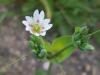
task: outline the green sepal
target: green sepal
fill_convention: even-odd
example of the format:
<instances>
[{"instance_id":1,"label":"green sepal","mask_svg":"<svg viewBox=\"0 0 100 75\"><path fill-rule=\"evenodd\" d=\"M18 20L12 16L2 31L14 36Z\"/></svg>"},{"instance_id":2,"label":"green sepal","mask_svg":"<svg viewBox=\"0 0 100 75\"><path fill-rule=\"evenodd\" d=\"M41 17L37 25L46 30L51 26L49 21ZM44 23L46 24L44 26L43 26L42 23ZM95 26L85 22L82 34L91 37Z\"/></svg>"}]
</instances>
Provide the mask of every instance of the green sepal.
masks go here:
<instances>
[{"instance_id":1,"label":"green sepal","mask_svg":"<svg viewBox=\"0 0 100 75\"><path fill-rule=\"evenodd\" d=\"M40 59L45 58L46 58L46 53L47 55L46 48L45 50L43 39L40 37L39 36L31 35L29 43L29 47L30 47L33 53L36 57Z\"/></svg>"},{"instance_id":2,"label":"green sepal","mask_svg":"<svg viewBox=\"0 0 100 75\"><path fill-rule=\"evenodd\" d=\"M82 26L84 27L77 27L76 26L75 31L72 37L73 42L75 47L79 48L81 51L91 50L92 49L93 51L94 47L93 46L89 44L88 30L87 26Z\"/></svg>"}]
</instances>

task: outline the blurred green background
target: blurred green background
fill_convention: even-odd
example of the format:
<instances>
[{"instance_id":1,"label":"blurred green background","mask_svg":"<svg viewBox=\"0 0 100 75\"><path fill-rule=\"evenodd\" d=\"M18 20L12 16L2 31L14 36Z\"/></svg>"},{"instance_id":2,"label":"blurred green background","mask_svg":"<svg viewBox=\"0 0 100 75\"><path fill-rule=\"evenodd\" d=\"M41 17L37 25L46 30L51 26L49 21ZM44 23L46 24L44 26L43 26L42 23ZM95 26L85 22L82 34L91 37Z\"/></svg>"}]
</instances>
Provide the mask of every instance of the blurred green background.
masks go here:
<instances>
[{"instance_id":1,"label":"blurred green background","mask_svg":"<svg viewBox=\"0 0 100 75\"><path fill-rule=\"evenodd\" d=\"M86 25L89 27L90 31L90 33L96 30L100 29L100 0L0 0L0 65L1 73L0 75L46 75L46 74L45 70L41 71L43 62L41 62L33 58L32 54L28 55L30 50L28 47L29 33L27 32L25 32L25 28L23 24L22 26L22 21L26 15L28 16L32 15L35 9L44 10L46 14L46 17L51 18L51 23L53 23L53 28L47 32L47 36L45 38L50 41L55 38L61 36L61 35L72 34L74 31L75 26L81 26ZM92 36L92 37L90 41L96 48L96 50L92 52L84 52L84 53L77 51L71 58L67 59L62 63L60 65L56 64L53 64L52 68L50 71L51 75L94 75L98 75L100 74L99 69L100 71L100 55L99 57L100 51L100 32ZM16 59L24 56L23 60L21 60L15 64L13 64L8 68L2 69L3 67L16 61ZM62 65L63 69L62 71L61 67ZM86 68L89 68L89 71L87 71L88 69ZM37 71L38 73L38 74L36 73ZM41 74L44 73L45 73L45 74ZM57 69L58 67L58 71Z\"/></svg>"}]
</instances>

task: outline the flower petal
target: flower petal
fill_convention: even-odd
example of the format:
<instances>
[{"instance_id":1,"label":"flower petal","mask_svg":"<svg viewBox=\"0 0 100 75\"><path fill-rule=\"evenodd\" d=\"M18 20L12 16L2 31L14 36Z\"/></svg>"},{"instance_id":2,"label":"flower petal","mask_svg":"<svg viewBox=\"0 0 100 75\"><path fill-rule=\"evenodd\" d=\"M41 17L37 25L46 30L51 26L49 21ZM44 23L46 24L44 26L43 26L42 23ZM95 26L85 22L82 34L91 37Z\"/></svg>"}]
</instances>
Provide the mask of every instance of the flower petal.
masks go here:
<instances>
[{"instance_id":1,"label":"flower petal","mask_svg":"<svg viewBox=\"0 0 100 75\"><path fill-rule=\"evenodd\" d=\"M33 14L34 21L37 22L39 19L39 10L38 9L36 10L35 11Z\"/></svg>"},{"instance_id":2,"label":"flower petal","mask_svg":"<svg viewBox=\"0 0 100 75\"><path fill-rule=\"evenodd\" d=\"M32 17L28 16L25 16L26 19L29 24L32 24L33 20Z\"/></svg>"},{"instance_id":3,"label":"flower petal","mask_svg":"<svg viewBox=\"0 0 100 75\"><path fill-rule=\"evenodd\" d=\"M43 27L44 28L43 31L45 30L49 30L52 26L52 24L44 24Z\"/></svg>"},{"instance_id":4,"label":"flower petal","mask_svg":"<svg viewBox=\"0 0 100 75\"><path fill-rule=\"evenodd\" d=\"M39 36L39 34L37 33L33 33L34 35Z\"/></svg>"},{"instance_id":5,"label":"flower petal","mask_svg":"<svg viewBox=\"0 0 100 75\"><path fill-rule=\"evenodd\" d=\"M50 19L44 19L44 22L48 24L49 22L50 24Z\"/></svg>"},{"instance_id":6,"label":"flower petal","mask_svg":"<svg viewBox=\"0 0 100 75\"><path fill-rule=\"evenodd\" d=\"M39 15L39 19L42 20L44 19L44 11L42 10Z\"/></svg>"},{"instance_id":7,"label":"flower petal","mask_svg":"<svg viewBox=\"0 0 100 75\"><path fill-rule=\"evenodd\" d=\"M47 27L47 29L49 29L54 25L51 24L50 23Z\"/></svg>"},{"instance_id":8,"label":"flower petal","mask_svg":"<svg viewBox=\"0 0 100 75\"><path fill-rule=\"evenodd\" d=\"M45 36L46 35L46 31L39 33L41 36Z\"/></svg>"},{"instance_id":9,"label":"flower petal","mask_svg":"<svg viewBox=\"0 0 100 75\"><path fill-rule=\"evenodd\" d=\"M26 26L30 25L29 24L27 21L23 20L22 23Z\"/></svg>"},{"instance_id":10,"label":"flower petal","mask_svg":"<svg viewBox=\"0 0 100 75\"><path fill-rule=\"evenodd\" d=\"M36 35L34 36L39 36L39 33L33 32L30 28L30 33Z\"/></svg>"},{"instance_id":11,"label":"flower petal","mask_svg":"<svg viewBox=\"0 0 100 75\"><path fill-rule=\"evenodd\" d=\"M25 30L28 31L30 31L29 23L26 21L22 21L22 23L26 26Z\"/></svg>"},{"instance_id":12,"label":"flower petal","mask_svg":"<svg viewBox=\"0 0 100 75\"><path fill-rule=\"evenodd\" d=\"M36 9L33 14L33 17L37 17L39 15L39 11L40 10Z\"/></svg>"},{"instance_id":13,"label":"flower petal","mask_svg":"<svg viewBox=\"0 0 100 75\"><path fill-rule=\"evenodd\" d=\"M28 26L26 26L25 30L28 31L30 31L31 28Z\"/></svg>"}]
</instances>

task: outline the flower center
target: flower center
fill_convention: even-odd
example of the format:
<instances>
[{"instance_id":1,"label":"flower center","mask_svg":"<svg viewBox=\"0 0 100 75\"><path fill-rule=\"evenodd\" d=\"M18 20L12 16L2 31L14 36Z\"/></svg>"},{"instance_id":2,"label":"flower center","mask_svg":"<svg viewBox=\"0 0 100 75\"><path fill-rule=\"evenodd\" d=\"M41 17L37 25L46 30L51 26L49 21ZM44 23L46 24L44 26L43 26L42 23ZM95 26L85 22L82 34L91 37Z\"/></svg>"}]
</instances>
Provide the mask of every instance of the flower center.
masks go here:
<instances>
[{"instance_id":1,"label":"flower center","mask_svg":"<svg viewBox=\"0 0 100 75\"><path fill-rule=\"evenodd\" d=\"M40 32L41 30L41 26L38 24L34 24L32 27L32 31L35 32Z\"/></svg>"}]
</instances>

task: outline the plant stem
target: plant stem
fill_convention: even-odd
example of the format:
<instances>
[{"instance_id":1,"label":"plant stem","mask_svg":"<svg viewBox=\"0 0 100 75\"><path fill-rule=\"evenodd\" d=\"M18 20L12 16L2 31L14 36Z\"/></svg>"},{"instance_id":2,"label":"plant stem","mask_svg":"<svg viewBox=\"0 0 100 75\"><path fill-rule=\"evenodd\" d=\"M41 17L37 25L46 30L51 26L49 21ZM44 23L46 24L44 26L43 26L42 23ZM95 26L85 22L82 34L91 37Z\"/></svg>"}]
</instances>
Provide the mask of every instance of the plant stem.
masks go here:
<instances>
[{"instance_id":1,"label":"plant stem","mask_svg":"<svg viewBox=\"0 0 100 75\"><path fill-rule=\"evenodd\" d=\"M99 32L100 32L100 28L99 30L95 31L92 33L86 36L88 36L89 37Z\"/></svg>"},{"instance_id":2,"label":"plant stem","mask_svg":"<svg viewBox=\"0 0 100 75\"><path fill-rule=\"evenodd\" d=\"M48 59L52 59L52 58L56 57L68 48L74 45L72 43L62 49L60 50L56 53L52 55L47 57Z\"/></svg>"},{"instance_id":3,"label":"plant stem","mask_svg":"<svg viewBox=\"0 0 100 75\"><path fill-rule=\"evenodd\" d=\"M53 64L51 62L48 70L47 73L47 75L51 75L51 69Z\"/></svg>"}]
</instances>

